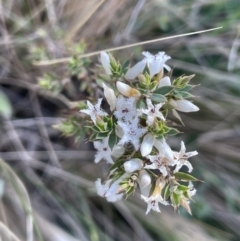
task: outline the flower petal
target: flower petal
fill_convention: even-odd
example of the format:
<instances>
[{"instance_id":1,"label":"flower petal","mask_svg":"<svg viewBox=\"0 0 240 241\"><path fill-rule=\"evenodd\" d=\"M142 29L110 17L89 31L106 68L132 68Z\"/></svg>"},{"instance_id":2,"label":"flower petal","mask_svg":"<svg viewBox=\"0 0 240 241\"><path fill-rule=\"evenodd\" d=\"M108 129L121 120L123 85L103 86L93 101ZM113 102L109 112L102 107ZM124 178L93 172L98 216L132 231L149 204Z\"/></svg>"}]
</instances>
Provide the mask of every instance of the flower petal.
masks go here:
<instances>
[{"instance_id":1,"label":"flower petal","mask_svg":"<svg viewBox=\"0 0 240 241\"><path fill-rule=\"evenodd\" d=\"M151 178L147 171L146 170L142 170L140 171L139 180L139 185L141 189L143 189L148 186L151 182Z\"/></svg>"},{"instance_id":2,"label":"flower petal","mask_svg":"<svg viewBox=\"0 0 240 241\"><path fill-rule=\"evenodd\" d=\"M128 70L125 76L126 79L129 80L135 79L140 73L142 73L146 65L146 61L145 59L139 62L131 68L129 69Z\"/></svg>"},{"instance_id":3,"label":"flower petal","mask_svg":"<svg viewBox=\"0 0 240 241\"><path fill-rule=\"evenodd\" d=\"M152 150L154 142L154 138L151 133L149 133L144 136L140 150L141 151L141 155L144 157L150 154Z\"/></svg>"},{"instance_id":4,"label":"flower petal","mask_svg":"<svg viewBox=\"0 0 240 241\"><path fill-rule=\"evenodd\" d=\"M175 103L176 103L176 107L175 107L178 111L187 112L195 112L199 110L199 108L195 105L190 102L191 101L185 100L176 100Z\"/></svg>"},{"instance_id":5,"label":"flower petal","mask_svg":"<svg viewBox=\"0 0 240 241\"><path fill-rule=\"evenodd\" d=\"M100 54L100 59L103 67L108 75L111 75L112 74L110 64L110 60L109 56L106 52L102 51Z\"/></svg>"},{"instance_id":6,"label":"flower petal","mask_svg":"<svg viewBox=\"0 0 240 241\"><path fill-rule=\"evenodd\" d=\"M169 77L167 76L163 78L160 80L160 82L158 86L159 88L165 86L171 86L171 82Z\"/></svg>"},{"instance_id":7,"label":"flower petal","mask_svg":"<svg viewBox=\"0 0 240 241\"><path fill-rule=\"evenodd\" d=\"M125 171L131 173L142 168L143 166L143 162L142 160L138 158L133 158L135 159L131 159L131 160L124 163L124 167Z\"/></svg>"},{"instance_id":8,"label":"flower petal","mask_svg":"<svg viewBox=\"0 0 240 241\"><path fill-rule=\"evenodd\" d=\"M104 90L104 94L108 103L110 107L110 110L113 111L115 109L116 105L116 98L115 94L113 90L103 83L102 84Z\"/></svg>"}]
</instances>

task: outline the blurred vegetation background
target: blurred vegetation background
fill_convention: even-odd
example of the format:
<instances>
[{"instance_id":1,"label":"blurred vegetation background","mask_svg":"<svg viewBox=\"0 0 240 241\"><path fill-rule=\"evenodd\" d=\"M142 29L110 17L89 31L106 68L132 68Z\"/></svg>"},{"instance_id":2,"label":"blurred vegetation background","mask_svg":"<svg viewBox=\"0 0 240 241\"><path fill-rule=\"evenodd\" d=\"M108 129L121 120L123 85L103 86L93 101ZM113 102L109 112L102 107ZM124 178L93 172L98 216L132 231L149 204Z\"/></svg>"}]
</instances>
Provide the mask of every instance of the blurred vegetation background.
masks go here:
<instances>
[{"instance_id":1,"label":"blurred vegetation background","mask_svg":"<svg viewBox=\"0 0 240 241\"><path fill-rule=\"evenodd\" d=\"M0 166L0 232L1 240L92 241L156 241L190 241L221 240L238 241L240 237L240 152L240 107L240 57L239 53L240 37L240 0L120 0L57 0L0 0L0 111L1 115ZM98 71L94 66L99 63L98 56L87 58L78 58L77 54L168 36L212 28L222 26L220 30L187 37L182 37L112 52L115 57L122 61L133 55L132 64L141 59L141 51L147 50L153 53L164 51L173 58L169 63L174 69L173 76L196 73L193 83L200 86L194 89L195 102L200 108L200 112L182 115L185 127L179 126L182 132L178 137L168 139L172 148L178 151L180 141L184 140L189 151L198 150L199 155L192 160L194 175L206 182L197 185L198 192L191 205L193 216L188 215L183 209L180 215L167 207L161 207L162 214L152 213L145 217L145 205L140 199L138 193L126 201L111 204L97 196L94 190L94 182L97 177L103 177L107 169L105 164L94 165L93 158L95 153L91 143L82 142L83 131L78 110L82 100L95 98L102 95L102 90L98 86ZM65 121L64 132L68 137L63 136L57 128L52 128L71 116L71 125ZM68 61L61 61L57 64L51 64L49 60L73 57ZM44 65L36 65L36 61L46 61ZM74 122L77 128L72 128Z\"/></svg>"}]
</instances>

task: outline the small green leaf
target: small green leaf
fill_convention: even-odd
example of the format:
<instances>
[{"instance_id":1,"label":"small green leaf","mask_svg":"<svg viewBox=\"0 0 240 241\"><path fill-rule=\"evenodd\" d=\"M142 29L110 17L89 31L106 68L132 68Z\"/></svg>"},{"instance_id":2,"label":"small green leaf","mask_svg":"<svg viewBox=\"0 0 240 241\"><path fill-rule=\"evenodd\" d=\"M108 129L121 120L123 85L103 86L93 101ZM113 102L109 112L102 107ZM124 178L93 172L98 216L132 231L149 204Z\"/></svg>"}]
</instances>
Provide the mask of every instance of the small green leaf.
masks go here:
<instances>
[{"instance_id":1,"label":"small green leaf","mask_svg":"<svg viewBox=\"0 0 240 241\"><path fill-rule=\"evenodd\" d=\"M179 132L177 129L173 128L169 128L169 130L166 134L170 136L172 136L178 134Z\"/></svg>"},{"instance_id":2,"label":"small green leaf","mask_svg":"<svg viewBox=\"0 0 240 241\"><path fill-rule=\"evenodd\" d=\"M192 85L187 85L185 86L179 90L183 91L189 91L196 86Z\"/></svg>"},{"instance_id":3,"label":"small green leaf","mask_svg":"<svg viewBox=\"0 0 240 241\"><path fill-rule=\"evenodd\" d=\"M122 68L122 73L125 74L127 70L130 63L130 60L127 60L123 63Z\"/></svg>"},{"instance_id":4,"label":"small green leaf","mask_svg":"<svg viewBox=\"0 0 240 241\"><path fill-rule=\"evenodd\" d=\"M95 141L97 138L97 133L92 134L89 138L89 141Z\"/></svg>"},{"instance_id":5,"label":"small green leaf","mask_svg":"<svg viewBox=\"0 0 240 241\"><path fill-rule=\"evenodd\" d=\"M174 207L175 206L176 207L180 205L180 201L181 195L177 193L173 192L170 197L171 201Z\"/></svg>"},{"instance_id":6,"label":"small green leaf","mask_svg":"<svg viewBox=\"0 0 240 241\"><path fill-rule=\"evenodd\" d=\"M118 160L110 167L109 171L113 170L118 167L122 165L123 164L123 160L121 159Z\"/></svg>"},{"instance_id":7,"label":"small green leaf","mask_svg":"<svg viewBox=\"0 0 240 241\"><path fill-rule=\"evenodd\" d=\"M146 106L145 102L141 99L139 99L136 104L137 109L145 109L146 107Z\"/></svg>"},{"instance_id":8,"label":"small green leaf","mask_svg":"<svg viewBox=\"0 0 240 241\"><path fill-rule=\"evenodd\" d=\"M103 132L101 133L97 133L96 139L97 138L98 139L102 139L107 137L109 133L107 132Z\"/></svg>"},{"instance_id":9,"label":"small green leaf","mask_svg":"<svg viewBox=\"0 0 240 241\"><path fill-rule=\"evenodd\" d=\"M113 129L109 136L109 140L108 143L110 148L112 149L115 145L117 141L117 136L115 132L115 129Z\"/></svg>"},{"instance_id":10,"label":"small green leaf","mask_svg":"<svg viewBox=\"0 0 240 241\"><path fill-rule=\"evenodd\" d=\"M157 135L159 136L155 136L156 140L159 140L160 141L164 139L164 136L162 135Z\"/></svg>"},{"instance_id":11,"label":"small green leaf","mask_svg":"<svg viewBox=\"0 0 240 241\"><path fill-rule=\"evenodd\" d=\"M161 87L155 90L153 93L164 95L166 95L170 93L174 88L174 86L164 86L162 87Z\"/></svg>"},{"instance_id":12,"label":"small green leaf","mask_svg":"<svg viewBox=\"0 0 240 241\"><path fill-rule=\"evenodd\" d=\"M182 99L182 97L180 93L178 93L180 92L175 90L174 93L174 97L177 99Z\"/></svg>"},{"instance_id":13,"label":"small green leaf","mask_svg":"<svg viewBox=\"0 0 240 241\"><path fill-rule=\"evenodd\" d=\"M151 100L154 102L161 103L162 102L166 102L167 100L163 95L159 94L157 94L153 93L151 97Z\"/></svg>"},{"instance_id":14,"label":"small green leaf","mask_svg":"<svg viewBox=\"0 0 240 241\"><path fill-rule=\"evenodd\" d=\"M170 184L168 184L165 189L164 194L164 200L167 200L169 198L170 194Z\"/></svg>"},{"instance_id":15,"label":"small green leaf","mask_svg":"<svg viewBox=\"0 0 240 241\"><path fill-rule=\"evenodd\" d=\"M186 173L180 172L176 172L178 173L174 173L174 175L176 178L181 180L182 181L202 181Z\"/></svg>"},{"instance_id":16,"label":"small green leaf","mask_svg":"<svg viewBox=\"0 0 240 241\"><path fill-rule=\"evenodd\" d=\"M126 198L128 198L128 196L129 196L134 192L135 188L134 187L130 187L126 190L125 195L126 193Z\"/></svg>"},{"instance_id":17,"label":"small green leaf","mask_svg":"<svg viewBox=\"0 0 240 241\"><path fill-rule=\"evenodd\" d=\"M189 187L187 186L182 185L178 185L178 190L183 191L184 191L184 192L189 190Z\"/></svg>"},{"instance_id":18,"label":"small green leaf","mask_svg":"<svg viewBox=\"0 0 240 241\"><path fill-rule=\"evenodd\" d=\"M185 99L195 97L193 95L188 92L184 91L180 91L178 92L182 97L183 98Z\"/></svg>"}]
</instances>

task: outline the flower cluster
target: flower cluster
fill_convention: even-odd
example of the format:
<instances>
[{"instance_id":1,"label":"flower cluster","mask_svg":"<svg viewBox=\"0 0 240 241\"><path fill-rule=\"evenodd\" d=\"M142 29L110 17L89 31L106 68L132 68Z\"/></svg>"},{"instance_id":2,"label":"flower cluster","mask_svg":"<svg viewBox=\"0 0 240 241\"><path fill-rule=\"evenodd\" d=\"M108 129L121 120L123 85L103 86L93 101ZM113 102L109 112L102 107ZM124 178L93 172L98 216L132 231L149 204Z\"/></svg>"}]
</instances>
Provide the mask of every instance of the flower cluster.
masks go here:
<instances>
[{"instance_id":1,"label":"flower cluster","mask_svg":"<svg viewBox=\"0 0 240 241\"><path fill-rule=\"evenodd\" d=\"M197 151L187 152L183 140L179 152L172 150L166 141L168 137L178 134L180 132L175 128L169 126L168 113L172 112L175 117L182 122L178 112L194 112L200 109L187 99L194 97L188 92L195 86L188 84L195 75L187 76L181 76L171 81L171 69L165 62L171 58L163 52L159 52L157 55L153 55L148 52L143 52L144 59L132 67L128 69L129 61L122 65L106 52L102 52L100 58L103 68L111 81L102 84L105 98L110 108L106 111L101 109L102 99L98 99L98 102L94 105L87 100L87 108L80 111L90 116L92 125L86 127L91 129L93 133L90 139L97 150L95 157L95 163L104 160L111 165L105 182L99 179L96 182L97 193L101 196L106 198L109 202L114 202L130 195L139 187L142 200L147 203L147 214L151 209L160 213L159 204L167 205L171 205L177 210L181 205L191 214L189 203L192 197L196 192L191 182L199 180L187 173L179 172L183 166L187 166L189 174L192 170L192 166L188 159L193 156L198 155ZM164 68L169 72L164 76Z\"/></svg>"}]
</instances>

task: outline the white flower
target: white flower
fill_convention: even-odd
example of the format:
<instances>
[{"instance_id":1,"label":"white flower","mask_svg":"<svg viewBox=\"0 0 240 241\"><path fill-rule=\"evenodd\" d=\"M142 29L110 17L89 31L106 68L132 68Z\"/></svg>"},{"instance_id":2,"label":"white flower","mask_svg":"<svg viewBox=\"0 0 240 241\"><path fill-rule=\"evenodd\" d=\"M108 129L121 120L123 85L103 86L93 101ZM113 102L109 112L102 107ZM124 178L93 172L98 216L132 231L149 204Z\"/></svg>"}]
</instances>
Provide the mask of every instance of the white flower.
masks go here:
<instances>
[{"instance_id":1,"label":"white flower","mask_svg":"<svg viewBox=\"0 0 240 241\"><path fill-rule=\"evenodd\" d=\"M93 142L94 146L98 151L96 155L95 156L95 163L97 163L101 160L103 159L107 161L107 163L111 163L112 164L114 163L112 158L111 156L115 155L111 149L108 144L109 138L108 136L101 141L95 141Z\"/></svg>"},{"instance_id":2,"label":"white flower","mask_svg":"<svg viewBox=\"0 0 240 241\"><path fill-rule=\"evenodd\" d=\"M142 135L146 133L146 128L139 127L139 122L138 117L135 117L135 118L131 124L119 121L118 120L118 124L122 129L124 133L123 136L119 142L120 145L131 142L136 150L140 149L139 148L139 139Z\"/></svg>"},{"instance_id":3,"label":"white flower","mask_svg":"<svg viewBox=\"0 0 240 241\"><path fill-rule=\"evenodd\" d=\"M105 112L101 110L100 105L101 107L102 98L101 98L97 100L99 101L98 102L94 107L88 100L87 103L88 109L84 109L79 111L82 112L86 114L90 115L91 118L95 125L96 123L96 117L99 116L105 116L109 115Z\"/></svg>"},{"instance_id":4,"label":"white flower","mask_svg":"<svg viewBox=\"0 0 240 241\"><path fill-rule=\"evenodd\" d=\"M154 141L154 145L157 149L159 153L160 154L164 157L170 161L168 162L174 163L174 159L172 151L168 144L167 144L165 140L160 141L156 140Z\"/></svg>"},{"instance_id":5,"label":"white flower","mask_svg":"<svg viewBox=\"0 0 240 241\"><path fill-rule=\"evenodd\" d=\"M163 179L158 179L155 184L155 186L153 191L150 197L147 197L143 195L141 195L141 198L148 204L146 214L148 214L149 213L151 209L157 212L161 212L160 211L158 204L159 202L164 205L169 205L168 202L163 199L161 195L162 190L164 187L166 183L167 182Z\"/></svg>"},{"instance_id":6,"label":"white flower","mask_svg":"<svg viewBox=\"0 0 240 241\"><path fill-rule=\"evenodd\" d=\"M140 152L141 150L141 155L144 157L150 154L152 150L154 142L154 138L151 133L147 133L144 137L141 145Z\"/></svg>"},{"instance_id":7,"label":"white flower","mask_svg":"<svg viewBox=\"0 0 240 241\"><path fill-rule=\"evenodd\" d=\"M193 104L189 101L184 99L182 100L174 100L172 99L168 102L177 110L183 112L195 112L199 110L199 108L195 105Z\"/></svg>"},{"instance_id":8,"label":"white flower","mask_svg":"<svg viewBox=\"0 0 240 241\"><path fill-rule=\"evenodd\" d=\"M95 183L98 195L104 197L106 197L109 202L115 202L123 198L124 193L119 193L119 182L115 181L111 186L112 180L112 179L107 180L105 184L102 184L100 179L99 177Z\"/></svg>"},{"instance_id":9,"label":"white flower","mask_svg":"<svg viewBox=\"0 0 240 241\"><path fill-rule=\"evenodd\" d=\"M104 94L108 103L110 107L110 110L113 111L115 109L116 105L116 98L115 94L113 90L103 83L102 84L104 90Z\"/></svg>"},{"instance_id":10,"label":"white flower","mask_svg":"<svg viewBox=\"0 0 240 241\"><path fill-rule=\"evenodd\" d=\"M170 69L171 68L164 63L171 58L167 55L165 55L165 52L159 52L158 54L154 55L148 52L142 52L142 54L146 57L141 61L139 62L134 66L128 70L125 76L126 79L133 79L137 77L140 73L142 73L146 65L148 66L151 78L156 74L160 72L164 67L169 71Z\"/></svg>"},{"instance_id":11,"label":"white flower","mask_svg":"<svg viewBox=\"0 0 240 241\"><path fill-rule=\"evenodd\" d=\"M142 95L141 94L137 89L133 88L130 86L120 81L117 81L116 86L119 92L123 95L127 97L134 97L136 99L140 99L138 98Z\"/></svg>"},{"instance_id":12,"label":"white flower","mask_svg":"<svg viewBox=\"0 0 240 241\"><path fill-rule=\"evenodd\" d=\"M123 198L124 193L120 185L120 182L125 178L129 177L132 174L126 173L120 177L120 178L113 182L113 180L111 179L107 180L104 185L101 183L101 179L97 179L97 180L95 183L98 195L104 197L106 197L109 202L115 202Z\"/></svg>"},{"instance_id":13,"label":"white flower","mask_svg":"<svg viewBox=\"0 0 240 241\"><path fill-rule=\"evenodd\" d=\"M155 118L159 118L163 120L165 120L164 116L163 115L159 110L165 103L160 103L156 105L153 105L150 99L148 99L146 100L148 109L144 109L140 110L143 111L141 112L147 115L147 122L148 126L151 126L153 123Z\"/></svg>"},{"instance_id":14,"label":"white flower","mask_svg":"<svg viewBox=\"0 0 240 241\"><path fill-rule=\"evenodd\" d=\"M134 97L126 98L122 96L119 96L116 103L116 110L114 113L117 119L121 121L122 120L126 122L132 122L136 115L137 115L136 102L136 101Z\"/></svg>"},{"instance_id":15,"label":"white flower","mask_svg":"<svg viewBox=\"0 0 240 241\"><path fill-rule=\"evenodd\" d=\"M103 67L108 75L111 75L112 74L111 70L110 61L109 55L105 52L103 50L100 54L100 59Z\"/></svg>"},{"instance_id":16,"label":"white flower","mask_svg":"<svg viewBox=\"0 0 240 241\"><path fill-rule=\"evenodd\" d=\"M168 166L172 166L176 163L164 157L162 153L157 154L159 155L152 156L148 156L149 160L153 163L149 165L147 165L143 168L148 169L158 169L162 174L165 178L168 174Z\"/></svg>"},{"instance_id":17,"label":"white flower","mask_svg":"<svg viewBox=\"0 0 240 241\"><path fill-rule=\"evenodd\" d=\"M181 141L181 148L179 153L175 152L174 151L174 155L177 160L177 164L175 169L174 172L178 172L183 165L187 166L189 170L188 171L188 172L192 172L193 168L191 164L188 160L188 158L189 158L198 154L198 152L196 151L186 153L186 150L185 145L183 141Z\"/></svg>"},{"instance_id":18,"label":"white flower","mask_svg":"<svg viewBox=\"0 0 240 241\"><path fill-rule=\"evenodd\" d=\"M197 190L195 189L191 181L190 181L188 186L189 188L188 192L187 190L188 195L190 198L195 195Z\"/></svg>"},{"instance_id":19,"label":"white flower","mask_svg":"<svg viewBox=\"0 0 240 241\"><path fill-rule=\"evenodd\" d=\"M195 105L193 104L189 101L184 99L182 100L176 100L170 99L169 102L176 110L183 112L195 112L199 110L199 108ZM167 76L160 80L160 81L158 88L165 86L171 86L171 82L169 76L168 78ZM177 117L177 118L181 120L181 119L178 115L176 111L172 113Z\"/></svg>"},{"instance_id":20,"label":"white flower","mask_svg":"<svg viewBox=\"0 0 240 241\"><path fill-rule=\"evenodd\" d=\"M143 166L143 161L141 159L137 158L134 158L130 160L125 162L124 165L124 167L125 171L131 173L137 170L140 170Z\"/></svg>"},{"instance_id":21,"label":"white flower","mask_svg":"<svg viewBox=\"0 0 240 241\"><path fill-rule=\"evenodd\" d=\"M151 210L158 212L160 212L160 211L158 203L160 203L164 205L169 205L169 203L163 199L161 195L157 196L152 196L148 197L141 195L141 198L146 202L148 206L147 207L146 213L147 215L150 211Z\"/></svg>"}]
</instances>

